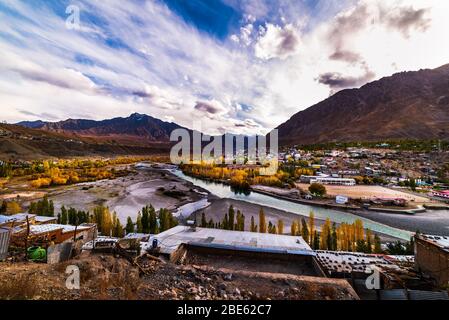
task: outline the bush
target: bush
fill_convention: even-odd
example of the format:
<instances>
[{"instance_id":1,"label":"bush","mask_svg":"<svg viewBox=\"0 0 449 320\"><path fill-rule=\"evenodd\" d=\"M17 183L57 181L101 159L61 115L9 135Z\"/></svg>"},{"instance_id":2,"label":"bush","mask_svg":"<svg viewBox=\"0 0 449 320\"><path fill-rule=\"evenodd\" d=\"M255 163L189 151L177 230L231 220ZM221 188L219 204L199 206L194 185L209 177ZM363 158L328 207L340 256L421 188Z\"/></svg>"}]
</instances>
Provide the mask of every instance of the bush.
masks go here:
<instances>
[{"instance_id":1,"label":"bush","mask_svg":"<svg viewBox=\"0 0 449 320\"><path fill-rule=\"evenodd\" d=\"M314 183L309 186L309 191L313 194L319 196L324 196L326 193L326 189L324 185L318 183Z\"/></svg>"}]
</instances>

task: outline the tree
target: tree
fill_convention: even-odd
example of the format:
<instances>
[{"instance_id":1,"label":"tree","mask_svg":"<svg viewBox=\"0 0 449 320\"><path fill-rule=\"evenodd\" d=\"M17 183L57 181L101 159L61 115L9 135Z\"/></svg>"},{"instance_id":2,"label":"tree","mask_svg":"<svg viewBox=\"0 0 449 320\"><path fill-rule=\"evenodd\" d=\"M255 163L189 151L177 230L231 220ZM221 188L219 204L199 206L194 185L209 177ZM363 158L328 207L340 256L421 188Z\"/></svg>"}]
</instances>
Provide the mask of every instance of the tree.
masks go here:
<instances>
[{"instance_id":1,"label":"tree","mask_svg":"<svg viewBox=\"0 0 449 320\"><path fill-rule=\"evenodd\" d=\"M68 214L66 209L65 206L62 206L61 209L61 214L60 212L61 219L60 223L64 225L66 225L68 221Z\"/></svg>"},{"instance_id":2,"label":"tree","mask_svg":"<svg viewBox=\"0 0 449 320\"><path fill-rule=\"evenodd\" d=\"M279 219L281 220L278 220L277 227L277 233L279 234L283 234L284 232L284 224L283 220Z\"/></svg>"},{"instance_id":3,"label":"tree","mask_svg":"<svg viewBox=\"0 0 449 320\"><path fill-rule=\"evenodd\" d=\"M159 222L160 220L159 228L159 232L163 232L170 229L174 227L178 224L177 220L173 217L173 215L168 209L162 208L159 211Z\"/></svg>"},{"instance_id":4,"label":"tree","mask_svg":"<svg viewBox=\"0 0 449 320\"><path fill-rule=\"evenodd\" d=\"M228 230L229 222L228 214L226 212L222 222L222 228L226 230Z\"/></svg>"},{"instance_id":5,"label":"tree","mask_svg":"<svg viewBox=\"0 0 449 320\"><path fill-rule=\"evenodd\" d=\"M370 229L367 229L366 232L366 244L367 248L366 253L372 253L372 233Z\"/></svg>"},{"instance_id":6,"label":"tree","mask_svg":"<svg viewBox=\"0 0 449 320\"><path fill-rule=\"evenodd\" d=\"M206 217L204 212L202 212L201 217L201 226L202 228L206 228L207 226L207 222Z\"/></svg>"},{"instance_id":7,"label":"tree","mask_svg":"<svg viewBox=\"0 0 449 320\"><path fill-rule=\"evenodd\" d=\"M313 211L310 211L309 216L309 224L310 242L308 243L312 244L314 239L315 233L315 222L314 215Z\"/></svg>"},{"instance_id":8,"label":"tree","mask_svg":"<svg viewBox=\"0 0 449 320\"><path fill-rule=\"evenodd\" d=\"M229 216L228 226L227 230L234 230L235 211L233 206L232 204L229 208Z\"/></svg>"},{"instance_id":9,"label":"tree","mask_svg":"<svg viewBox=\"0 0 449 320\"><path fill-rule=\"evenodd\" d=\"M157 214L155 208L151 205L147 208L149 215L149 233L152 234L158 234L159 232L159 227Z\"/></svg>"},{"instance_id":10,"label":"tree","mask_svg":"<svg viewBox=\"0 0 449 320\"><path fill-rule=\"evenodd\" d=\"M315 250L319 250L320 246L320 240L318 234L318 233L315 229L313 239L313 249Z\"/></svg>"},{"instance_id":11,"label":"tree","mask_svg":"<svg viewBox=\"0 0 449 320\"><path fill-rule=\"evenodd\" d=\"M317 183L313 183L309 186L309 190L313 195L320 196L320 197L325 195L326 193L326 189L324 185Z\"/></svg>"},{"instance_id":12,"label":"tree","mask_svg":"<svg viewBox=\"0 0 449 320\"><path fill-rule=\"evenodd\" d=\"M381 243L380 237L376 234L375 233L374 240L374 253L379 254L383 253L382 252Z\"/></svg>"},{"instance_id":13,"label":"tree","mask_svg":"<svg viewBox=\"0 0 449 320\"><path fill-rule=\"evenodd\" d=\"M321 228L321 232L320 237L321 237L320 242L320 249L323 250L330 250L332 244L331 243L331 223L329 218L327 218L325 222Z\"/></svg>"},{"instance_id":14,"label":"tree","mask_svg":"<svg viewBox=\"0 0 449 320\"><path fill-rule=\"evenodd\" d=\"M293 221L291 225L291 229L290 232L292 236L296 236L298 233L298 226L296 221Z\"/></svg>"},{"instance_id":15,"label":"tree","mask_svg":"<svg viewBox=\"0 0 449 320\"><path fill-rule=\"evenodd\" d=\"M268 227L268 233L273 234L277 234L276 226L270 221Z\"/></svg>"},{"instance_id":16,"label":"tree","mask_svg":"<svg viewBox=\"0 0 449 320\"><path fill-rule=\"evenodd\" d=\"M308 226L306 222L305 218L302 218L301 220L302 226L301 230L302 238L307 242L310 244L310 239Z\"/></svg>"},{"instance_id":17,"label":"tree","mask_svg":"<svg viewBox=\"0 0 449 320\"><path fill-rule=\"evenodd\" d=\"M258 229L256 223L255 225L255 221L254 216L251 216L251 222L250 231L253 232L257 232Z\"/></svg>"},{"instance_id":18,"label":"tree","mask_svg":"<svg viewBox=\"0 0 449 320\"><path fill-rule=\"evenodd\" d=\"M114 212L113 215L112 219L113 223L112 230L112 235L115 237L122 238L124 235L124 231L123 226L122 226L120 221L117 216L116 212Z\"/></svg>"},{"instance_id":19,"label":"tree","mask_svg":"<svg viewBox=\"0 0 449 320\"><path fill-rule=\"evenodd\" d=\"M150 221L149 212L149 208L148 206L144 206L146 207L142 208L142 216L141 220L142 226L142 232L148 234L146 233L150 233Z\"/></svg>"},{"instance_id":20,"label":"tree","mask_svg":"<svg viewBox=\"0 0 449 320\"><path fill-rule=\"evenodd\" d=\"M263 208L260 208L259 215L259 232L262 233L267 233L267 227L266 220Z\"/></svg>"},{"instance_id":21,"label":"tree","mask_svg":"<svg viewBox=\"0 0 449 320\"><path fill-rule=\"evenodd\" d=\"M7 203L6 201L2 201L2 204L0 208L0 214L5 214L7 210Z\"/></svg>"},{"instance_id":22,"label":"tree","mask_svg":"<svg viewBox=\"0 0 449 320\"><path fill-rule=\"evenodd\" d=\"M54 205L52 200L48 201L48 197L46 194L43 199L38 201L37 203L33 202L30 205L28 212L32 214L43 216L48 216L53 217L54 215Z\"/></svg>"},{"instance_id":23,"label":"tree","mask_svg":"<svg viewBox=\"0 0 449 320\"><path fill-rule=\"evenodd\" d=\"M125 228L126 230L126 234L134 233L134 224L131 218L132 217L128 217L127 219L127 223Z\"/></svg>"},{"instance_id":24,"label":"tree","mask_svg":"<svg viewBox=\"0 0 449 320\"><path fill-rule=\"evenodd\" d=\"M337 231L336 224L335 221L332 225L332 243L331 250L335 251L338 250L338 236Z\"/></svg>"},{"instance_id":25,"label":"tree","mask_svg":"<svg viewBox=\"0 0 449 320\"><path fill-rule=\"evenodd\" d=\"M136 228L138 233L143 233L143 227L141 219L142 219L141 213L139 212L137 216L136 223Z\"/></svg>"},{"instance_id":26,"label":"tree","mask_svg":"<svg viewBox=\"0 0 449 320\"><path fill-rule=\"evenodd\" d=\"M16 214L21 213L22 209L18 202L14 201L8 201L6 207L6 214L8 215L12 215Z\"/></svg>"},{"instance_id":27,"label":"tree","mask_svg":"<svg viewBox=\"0 0 449 320\"><path fill-rule=\"evenodd\" d=\"M92 217L92 222L96 223L98 231L103 235L109 236L113 233L113 229L114 223L113 218L109 210L109 208L103 206L99 206L95 208L94 209Z\"/></svg>"},{"instance_id":28,"label":"tree","mask_svg":"<svg viewBox=\"0 0 449 320\"><path fill-rule=\"evenodd\" d=\"M409 186L412 191L416 191L416 183L415 179L411 178L409 181Z\"/></svg>"}]
</instances>

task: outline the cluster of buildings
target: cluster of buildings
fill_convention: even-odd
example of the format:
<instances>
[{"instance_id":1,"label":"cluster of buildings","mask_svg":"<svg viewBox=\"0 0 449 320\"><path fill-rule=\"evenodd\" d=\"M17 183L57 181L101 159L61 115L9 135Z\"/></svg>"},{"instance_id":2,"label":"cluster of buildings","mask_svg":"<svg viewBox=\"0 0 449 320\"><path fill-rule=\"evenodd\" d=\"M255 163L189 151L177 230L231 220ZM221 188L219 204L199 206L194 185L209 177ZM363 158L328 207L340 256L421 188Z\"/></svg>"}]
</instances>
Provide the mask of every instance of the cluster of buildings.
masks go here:
<instances>
[{"instance_id":1,"label":"cluster of buildings","mask_svg":"<svg viewBox=\"0 0 449 320\"><path fill-rule=\"evenodd\" d=\"M345 279L362 299L383 299L398 298L406 300L433 299L449 299L445 289L449 283L449 237L442 237L423 235L416 235L415 256L398 256L378 254L313 250L300 236L287 236L181 226L178 226L165 232L150 237L148 242L142 244L144 250L155 251L170 258L174 262L184 264L206 265L212 267L273 273L281 273L332 279Z\"/></svg>"},{"instance_id":2,"label":"cluster of buildings","mask_svg":"<svg viewBox=\"0 0 449 320\"><path fill-rule=\"evenodd\" d=\"M397 184L406 181L411 178L417 179L417 184L425 186L434 181L438 181L438 171L444 163L449 160L449 154L443 152L429 153L405 151L386 149L386 147L379 145L379 147L371 149L367 148L359 148L349 147L344 150L328 150L308 151L292 148L284 152L279 153L279 161L283 163L300 161L309 163L310 168L316 169L320 172L332 176L336 175L340 177L349 178L357 176L364 176L374 178L381 178L388 184Z\"/></svg>"},{"instance_id":3,"label":"cluster of buildings","mask_svg":"<svg viewBox=\"0 0 449 320\"><path fill-rule=\"evenodd\" d=\"M57 245L65 243L87 242L93 240L97 235L97 229L96 224L85 223L77 226L57 224L57 217L40 216L32 214L22 213L9 216L0 215L0 232L3 240L0 244L0 258L5 259L8 253L9 246L22 247L29 245L38 245L47 248L53 245Z\"/></svg>"},{"instance_id":4,"label":"cluster of buildings","mask_svg":"<svg viewBox=\"0 0 449 320\"><path fill-rule=\"evenodd\" d=\"M82 243L81 250L110 250L123 241L131 240L138 244L140 251L167 257L172 263L202 265L214 268L225 268L230 270L299 275L313 279L320 278L335 279L336 285L341 286L343 280L356 291L361 299L448 299L447 291L441 290L449 285L449 237L416 234L415 239L415 256L396 256L347 252L313 250L301 236L292 236L202 228L197 227L194 223L187 226L178 226L156 235L132 233L121 239L98 235L95 224L83 224L77 227L56 224L53 217L41 217L29 214L21 214L12 216L0 216L0 261L8 256L8 245L18 245L24 236L28 236L29 243L47 245L49 253L54 251L54 245L63 245L77 243ZM52 263L59 261L51 259Z\"/></svg>"}]
</instances>

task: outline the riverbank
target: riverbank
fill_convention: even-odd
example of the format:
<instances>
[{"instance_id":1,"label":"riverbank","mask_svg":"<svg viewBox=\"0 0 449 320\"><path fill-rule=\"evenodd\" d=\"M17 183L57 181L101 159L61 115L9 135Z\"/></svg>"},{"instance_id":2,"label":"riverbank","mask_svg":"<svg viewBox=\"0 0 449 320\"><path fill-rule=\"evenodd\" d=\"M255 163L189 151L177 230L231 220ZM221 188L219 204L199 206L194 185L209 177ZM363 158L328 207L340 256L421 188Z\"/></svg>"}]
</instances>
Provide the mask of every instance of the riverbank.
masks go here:
<instances>
[{"instance_id":1,"label":"riverbank","mask_svg":"<svg viewBox=\"0 0 449 320\"><path fill-rule=\"evenodd\" d=\"M59 212L62 206L75 208L79 210L86 210L92 212L95 207L101 205L108 207L111 212L116 212L123 225L129 215L135 221L138 213L145 206L151 204L157 210L161 208L166 208L173 212L177 212L179 208L197 202L206 197L206 191L186 181L175 176L164 170L146 168L137 170L132 174L121 178L110 180L104 180L88 183L84 183L72 186L58 188L48 192L49 199L53 200L55 208L55 212Z\"/></svg>"}]
</instances>

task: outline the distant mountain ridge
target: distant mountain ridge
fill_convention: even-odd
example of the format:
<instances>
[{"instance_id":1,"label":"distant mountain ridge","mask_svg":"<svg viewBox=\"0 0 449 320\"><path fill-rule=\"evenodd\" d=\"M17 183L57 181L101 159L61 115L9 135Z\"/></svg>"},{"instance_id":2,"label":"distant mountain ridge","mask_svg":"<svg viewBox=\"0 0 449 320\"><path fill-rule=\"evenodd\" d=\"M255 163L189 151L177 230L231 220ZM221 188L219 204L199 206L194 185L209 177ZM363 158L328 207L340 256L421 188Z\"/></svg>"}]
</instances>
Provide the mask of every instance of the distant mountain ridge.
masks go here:
<instances>
[{"instance_id":1,"label":"distant mountain ridge","mask_svg":"<svg viewBox=\"0 0 449 320\"><path fill-rule=\"evenodd\" d=\"M292 116L289 120L278 127L280 145L308 144L335 142L376 141L387 139L422 139L449 138L449 64L432 70L428 69L412 72L402 72L367 84L358 89L350 89L341 91L321 102Z\"/></svg>"},{"instance_id":2,"label":"distant mountain ridge","mask_svg":"<svg viewBox=\"0 0 449 320\"><path fill-rule=\"evenodd\" d=\"M79 119L70 119L58 122L45 122L41 121L27 122L20 122L19 125L29 128L38 129L50 132L61 133L78 137L99 139L103 142L117 142L127 144L150 142L168 143L170 139L170 135L172 131L183 127L174 123L166 122L144 114L135 113L126 118L119 117L100 121Z\"/></svg>"},{"instance_id":3,"label":"distant mountain ridge","mask_svg":"<svg viewBox=\"0 0 449 320\"><path fill-rule=\"evenodd\" d=\"M417 139L424 140L440 138L449 139L449 64L438 68L398 73L367 84L358 89L343 90L323 101L292 116L289 120L278 127L280 145L310 144L335 142L377 141L399 139ZM103 143L141 146L146 143L169 143L171 131L183 127L175 123L166 122L144 114L135 113L126 118L121 117L99 121L78 119L70 119L58 122L28 121L17 123L24 127L62 134L76 138L86 138Z\"/></svg>"}]
</instances>

